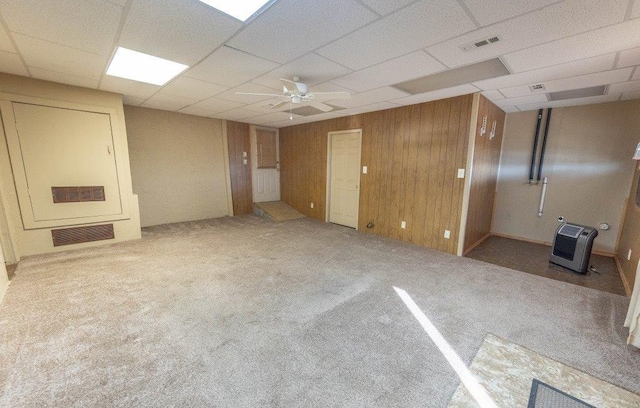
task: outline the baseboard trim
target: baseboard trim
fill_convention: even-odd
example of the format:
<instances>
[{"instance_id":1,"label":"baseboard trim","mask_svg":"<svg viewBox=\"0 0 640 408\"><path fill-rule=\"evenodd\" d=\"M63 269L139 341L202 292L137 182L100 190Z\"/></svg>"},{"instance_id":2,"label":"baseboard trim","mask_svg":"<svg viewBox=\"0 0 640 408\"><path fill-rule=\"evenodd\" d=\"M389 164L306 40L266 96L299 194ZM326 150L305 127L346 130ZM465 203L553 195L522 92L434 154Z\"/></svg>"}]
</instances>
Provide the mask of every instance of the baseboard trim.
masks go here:
<instances>
[{"instance_id":1,"label":"baseboard trim","mask_svg":"<svg viewBox=\"0 0 640 408\"><path fill-rule=\"evenodd\" d=\"M627 297L630 297L632 293L631 288L627 280L620 262L618 256L616 255L612 258L614 258L618 272L622 281Z\"/></svg>"},{"instance_id":2,"label":"baseboard trim","mask_svg":"<svg viewBox=\"0 0 640 408\"><path fill-rule=\"evenodd\" d=\"M465 256L474 249L487 239L489 237L493 234L490 233L488 233L480 239L469 247L469 248L464 251L463 256Z\"/></svg>"},{"instance_id":3,"label":"baseboard trim","mask_svg":"<svg viewBox=\"0 0 640 408\"><path fill-rule=\"evenodd\" d=\"M493 232L489 234L491 235L506 238L512 239L516 240L530 243L539 244L551 247L554 244L551 242L534 240L500 233L493 233ZM592 250L592 254L614 258L615 258L616 254L615 252L611 252L596 250Z\"/></svg>"}]
</instances>

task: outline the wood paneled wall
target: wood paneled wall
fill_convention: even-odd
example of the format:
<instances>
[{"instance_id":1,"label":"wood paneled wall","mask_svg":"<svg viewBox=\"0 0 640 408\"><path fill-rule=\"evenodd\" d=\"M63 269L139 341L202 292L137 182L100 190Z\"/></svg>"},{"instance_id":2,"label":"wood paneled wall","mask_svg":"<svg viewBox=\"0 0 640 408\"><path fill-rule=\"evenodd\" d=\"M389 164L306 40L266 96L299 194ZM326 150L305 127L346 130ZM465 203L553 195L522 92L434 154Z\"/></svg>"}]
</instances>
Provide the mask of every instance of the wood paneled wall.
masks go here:
<instances>
[{"instance_id":1,"label":"wood paneled wall","mask_svg":"<svg viewBox=\"0 0 640 408\"><path fill-rule=\"evenodd\" d=\"M457 179L457 169L466 167L467 142L471 118L472 94L448 99L280 129L281 190L282 200L307 216L325 221L326 208L327 134L332 131L363 128L362 165L368 167L368 174L361 174L359 218L359 230L377 234L456 254L461 214L464 179ZM451 239L444 239L444 230L451 230ZM400 228L401 220L407 222L406 230ZM366 227L370 220L375 225L370 230ZM310 208L312 201L316 206Z\"/></svg>"},{"instance_id":2,"label":"wood paneled wall","mask_svg":"<svg viewBox=\"0 0 640 408\"><path fill-rule=\"evenodd\" d=\"M493 213L497 180L505 118L505 113L485 97L480 95L477 123L474 144L474 149L471 172L471 185L463 253L466 253L490 233ZM486 114L487 118L486 132L481 136L483 118ZM490 136L492 124L496 120L496 128L494 138Z\"/></svg>"},{"instance_id":3,"label":"wood paneled wall","mask_svg":"<svg viewBox=\"0 0 640 408\"><path fill-rule=\"evenodd\" d=\"M251 172L250 143L250 125L243 123L227 121L227 134L231 185L234 215L250 214L253 213L252 178ZM243 152L247 152L247 157L243 158ZM246 164L242 161L246 159Z\"/></svg>"},{"instance_id":4,"label":"wood paneled wall","mask_svg":"<svg viewBox=\"0 0 640 408\"><path fill-rule=\"evenodd\" d=\"M627 202L627 206L622 225L622 229L617 252L617 260L623 274L623 282L628 295L631 293L635 283L637 267L640 261L640 207L636 202L640 185L640 167L638 167L634 174L630 195ZM629 249L632 251L630 260L627 259Z\"/></svg>"}]
</instances>

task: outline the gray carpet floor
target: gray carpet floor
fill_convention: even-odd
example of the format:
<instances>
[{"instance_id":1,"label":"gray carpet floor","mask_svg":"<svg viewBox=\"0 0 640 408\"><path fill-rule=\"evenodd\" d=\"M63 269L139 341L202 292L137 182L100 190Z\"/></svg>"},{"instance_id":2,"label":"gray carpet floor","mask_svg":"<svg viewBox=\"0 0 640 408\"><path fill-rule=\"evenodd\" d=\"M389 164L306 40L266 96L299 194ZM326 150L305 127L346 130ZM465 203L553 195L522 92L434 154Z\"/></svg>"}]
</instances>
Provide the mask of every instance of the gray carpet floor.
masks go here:
<instances>
[{"instance_id":1,"label":"gray carpet floor","mask_svg":"<svg viewBox=\"0 0 640 408\"><path fill-rule=\"evenodd\" d=\"M394 285L407 291L468 365L489 332L639 394L640 390L640 351L625 345L626 331L622 326L629 300L625 297L568 284L307 219L276 223L252 215L146 228L142 240L90 249L23 258L0 309L0 406L127 406L320 407L445 407L458 384L456 375L393 290Z\"/></svg>"}]
</instances>

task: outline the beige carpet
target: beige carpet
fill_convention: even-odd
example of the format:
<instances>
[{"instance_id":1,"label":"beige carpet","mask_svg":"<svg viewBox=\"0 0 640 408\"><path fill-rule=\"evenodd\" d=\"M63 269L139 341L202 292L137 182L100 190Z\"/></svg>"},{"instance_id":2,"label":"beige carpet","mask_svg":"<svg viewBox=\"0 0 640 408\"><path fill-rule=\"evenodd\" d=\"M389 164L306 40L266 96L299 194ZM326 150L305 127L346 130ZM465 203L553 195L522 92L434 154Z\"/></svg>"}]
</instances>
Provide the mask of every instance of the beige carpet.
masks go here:
<instances>
[{"instance_id":1,"label":"beige carpet","mask_svg":"<svg viewBox=\"0 0 640 408\"><path fill-rule=\"evenodd\" d=\"M618 296L462 258L304 218L287 222L272 222L252 215L146 228L142 240L22 259L0 310L0 407L165 407L446 407L459 382L455 373L396 294L393 285L408 292L467 365L471 363L488 332L636 393L640 392L640 352L627 346L623 323L629 299Z\"/></svg>"},{"instance_id":2,"label":"beige carpet","mask_svg":"<svg viewBox=\"0 0 640 408\"><path fill-rule=\"evenodd\" d=\"M256 206L261 209L272 219L276 221L285 221L303 218L306 217L290 206L285 203L281 201L276 201L274 202L269 202L255 203Z\"/></svg>"}]
</instances>

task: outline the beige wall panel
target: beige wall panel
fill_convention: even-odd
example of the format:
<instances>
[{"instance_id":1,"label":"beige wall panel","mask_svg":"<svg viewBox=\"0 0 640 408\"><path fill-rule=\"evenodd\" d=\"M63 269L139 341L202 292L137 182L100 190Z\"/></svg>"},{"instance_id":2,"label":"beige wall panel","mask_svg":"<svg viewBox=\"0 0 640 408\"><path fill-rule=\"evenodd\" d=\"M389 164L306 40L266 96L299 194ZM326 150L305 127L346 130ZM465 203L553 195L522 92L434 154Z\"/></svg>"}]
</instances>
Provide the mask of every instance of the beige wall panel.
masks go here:
<instances>
[{"instance_id":1,"label":"beige wall panel","mask_svg":"<svg viewBox=\"0 0 640 408\"><path fill-rule=\"evenodd\" d=\"M114 145L118 171L118 180L124 214L119 216L117 221L113 221L116 239L112 240L53 248L50 229L56 221L47 221L46 228L25 231L22 221L15 180L11 166L5 133L0 131L0 196L3 200L7 230L0 234L2 245L7 249L9 242L12 248L5 251L6 262L18 262L21 256L61 251L140 238L140 227L137 196L132 195L128 148L121 95L4 74L0 74L0 100L32 103L77 109L80 105L83 110L109 111L112 116L113 135L117 135ZM105 220L86 222L88 223L105 223ZM76 225L84 225L80 218Z\"/></svg>"},{"instance_id":2,"label":"beige wall panel","mask_svg":"<svg viewBox=\"0 0 640 408\"><path fill-rule=\"evenodd\" d=\"M631 159L640 129L640 100L603 104L553 109L546 156L544 160L543 177L547 176L549 181L543 217L537 215L542 185L527 185L532 146L536 123L537 111L507 114L506 124L492 232L542 242L550 243L558 226L557 216L563 215L566 221L597 227L600 222L607 222L612 227L607 231L600 231L594 243L594 250L614 254L625 200L629 193L634 163Z\"/></svg>"},{"instance_id":3,"label":"beige wall panel","mask_svg":"<svg viewBox=\"0 0 640 408\"><path fill-rule=\"evenodd\" d=\"M0 301L1 303L7 290L9 283L5 262L5 259L3 255L3 248L1 240L0 242ZM0 217L5 216L2 214L0 214ZM2 233L1 228L0 233Z\"/></svg>"},{"instance_id":4,"label":"beige wall panel","mask_svg":"<svg viewBox=\"0 0 640 408\"><path fill-rule=\"evenodd\" d=\"M141 224L147 226L219 217L228 215L222 127L221 120L138 107L125 106L125 118L129 140L133 191L139 196Z\"/></svg>"}]
</instances>

